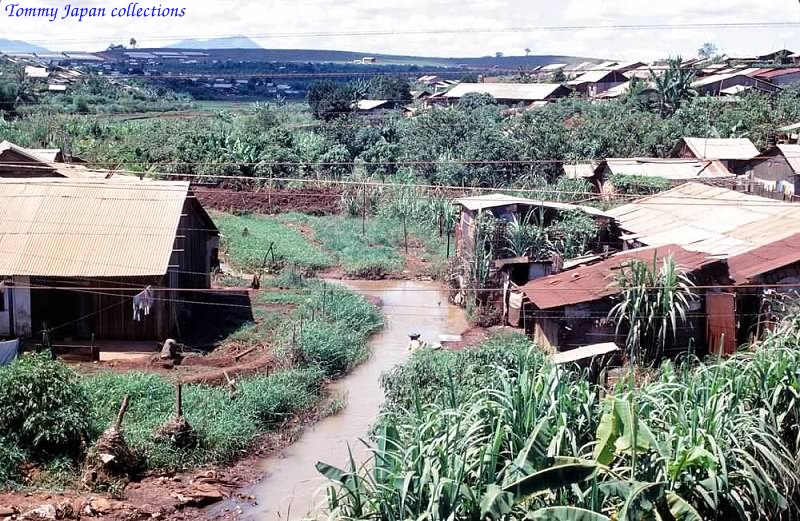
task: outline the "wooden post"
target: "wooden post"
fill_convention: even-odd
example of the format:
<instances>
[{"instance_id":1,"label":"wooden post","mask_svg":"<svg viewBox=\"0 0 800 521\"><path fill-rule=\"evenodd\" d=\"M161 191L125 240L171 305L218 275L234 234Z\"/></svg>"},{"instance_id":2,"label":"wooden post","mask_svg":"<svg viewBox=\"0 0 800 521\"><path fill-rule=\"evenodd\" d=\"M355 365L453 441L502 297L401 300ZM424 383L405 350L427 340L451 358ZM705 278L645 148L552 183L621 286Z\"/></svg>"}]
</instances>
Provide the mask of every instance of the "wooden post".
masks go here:
<instances>
[{"instance_id":1,"label":"wooden post","mask_svg":"<svg viewBox=\"0 0 800 521\"><path fill-rule=\"evenodd\" d=\"M113 425L113 429L117 431L121 431L122 422L129 405L129 396L127 393L124 397L117 416Z\"/></svg>"},{"instance_id":2,"label":"wooden post","mask_svg":"<svg viewBox=\"0 0 800 521\"><path fill-rule=\"evenodd\" d=\"M99 351L95 344L95 335L96 334L92 333L90 343L90 352L91 362L99 362L100 357L99 356Z\"/></svg>"},{"instance_id":3,"label":"wooden post","mask_svg":"<svg viewBox=\"0 0 800 521\"><path fill-rule=\"evenodd\" d=\"M366 225L367 203L367 186L364 182L363 190L362 213L362 236L366 236Z\"/></svg>"},{"instance_id":4,"label":"wooden post","mask_svg":"<svg viewBox=\"0 0 800 521\"><path fill-rule=\"evenodd\" d=\"M270 254L271 252L272 254L273 263L274 265L274 253L272 253L274 243L275 242L271 241L262 261L261 270L265 269L267 265L267 260Z\"/></svg>"},{"instance_id":5,"label":"wooden post","mask_svg":"<svg viewBox=\"0 0 800 521\"><path fill-rule=\"evenodd\" d=\"M272 202L271 198L272 186L272 172L270 168L270 170L269 181L267 193L268 205L268 213L272 214Z\"/></svg>"},{"instance_id":6,"label":"wooden post","mask_svg":"<svg viewBox=\"0 0 800 521\"><path fill-rule=\"evenodd\" d=\"M408 238L406 222L406 214L404 209L404 213L402 215L402 219L403 231L404 239L405 253L408 254Z\"/></svg>"},{"instance_id":7,"label":"wooden post","mask_svg":"<svg viewBox=\"0 0 800 521\"><path fill-rule=\"evenodd\" d=\"M182 384L178 383L176 386L176 418L180 418L183 416L182 407Z\"/></svg>"},{"instance_id":8,"label":"wooden post","mask_svg":"<svg viewBox=\"0 0 800 521\"><path fill-rule=\"evenodd\" d=\"M448 258L449 260L450 255L450 251L451 235L449 231L448 230L447 237L447 241L446 258Z\"/></svg>"}]
</instances>

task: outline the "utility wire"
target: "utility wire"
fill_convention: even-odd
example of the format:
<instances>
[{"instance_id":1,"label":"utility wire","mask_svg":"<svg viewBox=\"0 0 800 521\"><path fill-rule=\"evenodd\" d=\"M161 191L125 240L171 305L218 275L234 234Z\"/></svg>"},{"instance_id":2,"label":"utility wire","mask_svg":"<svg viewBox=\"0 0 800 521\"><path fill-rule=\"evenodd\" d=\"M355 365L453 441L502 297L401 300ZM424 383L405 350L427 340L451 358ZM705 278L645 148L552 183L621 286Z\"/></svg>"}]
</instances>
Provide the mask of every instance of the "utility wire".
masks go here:
<instances>
[{"instance_id":1,"label":"utility wire","mask_svg":"<svg viewBox=\"0 0 800 521\"><path fill-rule=\"evenodd\" d=\"M749 22L708 22L644 24L543 25L514 26L504 27L437 28L433 29L346 31L309 31L233 34L197 34L186 36L171 35L148 37L147 41L171 41L198 38L208 39L242 37L264 39L276 39L306 37L324 38L331 37L358 37L381 36L422 35L482 34L524 33L537 32L570 32L584 30L656 31L665 30L691 30L728 29L732 30L770 28L791 28L800 27L800 22L778 21L765 20ZM79 42L83 43L96 42L107 43L107 38L84 38L48 38L42 41L48 45L65 42ZM124 49L122 52L183 52L188 50L164 48L143 48L139 49ZM268 52L269 49L243 50L250 53ZM365 55L354 51L337 51L344 53ZM291 49L272 49L279 52L291 51ZM113 53L117 51L100 51L98 55L107 52ZM189 52L208 52L203 50L198 51L193 49ZM387 58L392 58L396 55L383 55Z\"/></svg>"}]
</instances>

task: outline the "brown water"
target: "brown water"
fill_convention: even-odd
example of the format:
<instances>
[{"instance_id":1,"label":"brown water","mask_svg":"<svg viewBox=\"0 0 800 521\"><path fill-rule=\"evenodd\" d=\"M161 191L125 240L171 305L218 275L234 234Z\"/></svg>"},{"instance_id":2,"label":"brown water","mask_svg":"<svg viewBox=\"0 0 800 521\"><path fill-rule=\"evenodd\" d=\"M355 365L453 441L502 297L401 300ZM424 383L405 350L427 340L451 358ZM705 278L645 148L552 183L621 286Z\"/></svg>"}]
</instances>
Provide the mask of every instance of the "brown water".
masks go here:
<instances>
[{"instance_id":1,"label":"brown water","mask_svg":"<svg viewBox=\"0 0 800 521\"><path fill-rule=\"evenodd\" d=\"M348 445L352 449L357 460L363 461L368 453L360 440L364 439L379 413L384 396L379 382L382 373L408 360L408 332L421 333L423 341L436 342L441 334L461 334L468 326L461 310L448 304L445 292L433 284L413 281L347 281L346 285L363 294L379 297L383 303L382 309L386 322L383 330L371 338L372 357L334 385L334 389L346 395L346 407L336 415L324 419L306 431L298 441L278 454L263 461L264 479L248 492L256 497L257 505L244 511L242 519L262 521L299 519L318 512L325 499L325 480L316 472L315 464L319 461L343 467L347 463Z\"/></svg>"}]
</instances>

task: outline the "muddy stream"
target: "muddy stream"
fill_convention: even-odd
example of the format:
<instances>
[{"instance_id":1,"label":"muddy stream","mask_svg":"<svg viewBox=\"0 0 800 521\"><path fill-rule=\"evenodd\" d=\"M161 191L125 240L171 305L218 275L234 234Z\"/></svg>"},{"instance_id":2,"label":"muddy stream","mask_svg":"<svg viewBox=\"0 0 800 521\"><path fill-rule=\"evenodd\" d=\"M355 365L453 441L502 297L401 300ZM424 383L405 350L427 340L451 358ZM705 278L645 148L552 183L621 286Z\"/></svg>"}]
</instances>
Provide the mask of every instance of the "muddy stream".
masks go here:
<instances>
[{"instance_id":1,"label":"muddy stream","mask_svg":"<svg viewBox=\"0 0 800 521\"><path fill-rule=\"evenodd\" d=\"M315 471L315 464L320 461L343 467L347 461L348 445L351 447L357 460L364 461L368 452L359 440L365 438L379 411L384 398L379 379L382 373L408 360L408 332L421 333L423 341L437 342L441 334L459 335L468 327L462 310L448 304L445 292L434 284L414 281L345 281L346 286L363 294L381 298L386 327L370 339L372 357L334 385L334 390L345 396L346 406L342 411L319 422L305 432L299 440L276 455L261 461L265 477L247 492L256 497L257 506L242 506L241 519L251 521L293 520L303 518L320 511L325 499L325 480Z\"/></svg>"}]
</instances>

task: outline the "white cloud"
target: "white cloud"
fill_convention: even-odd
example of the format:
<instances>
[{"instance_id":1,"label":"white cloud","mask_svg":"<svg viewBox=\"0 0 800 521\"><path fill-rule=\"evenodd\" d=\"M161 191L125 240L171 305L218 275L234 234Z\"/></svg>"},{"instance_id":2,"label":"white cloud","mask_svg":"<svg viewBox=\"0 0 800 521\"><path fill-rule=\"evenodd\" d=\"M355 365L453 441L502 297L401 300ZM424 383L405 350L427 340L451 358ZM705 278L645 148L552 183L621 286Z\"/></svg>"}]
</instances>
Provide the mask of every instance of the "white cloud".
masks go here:
<instances>
[{"instance_id":1,"label":"white cloud","mask_svg":"<svg viewBox=\"0 0 800 521\"><path fill-rule=\"evenodd\" d=\"M694 0L671 0L667 2L644 2L640 0L483 0L298 0L281 3L268 3L252 0L176 0L140 1L141 6L186 7L187 15L182 19L121 19L57 20L8 18L2 9L12 1L31 7L63 7L69 0L0 0L0 26L3 37L42 43L55 50L74 49L99 50L114 42L124 42L133 36L144 46L155 46L190 37L202 38L239 34L252 37L264 46L283 48L325 48L381 53L414 54L434 56L482 56L501 51L507 54L521 54L527 46L535 54L567 54L601 58L650 59L673 54L693 55L703 42L710 41L731 54L766 52L772 48L792 47L797 31L792 27L773 27L750 29L713 28L709 29L665 28L650 30L577 29L568 31L536 30L519 32L463 33L442 33L438 31L486 28L496 30L513 27L712 23L748 22L761 21L800 22L800 6L795 0L729 0L725 2L698 2ZM71 0L72 5L113 7L127 5L129 0ZM383 32L400 34L348 36L322 36L318 33ZM402 34L416 31L428 34Z\"/></svg>"}]
</instances>

